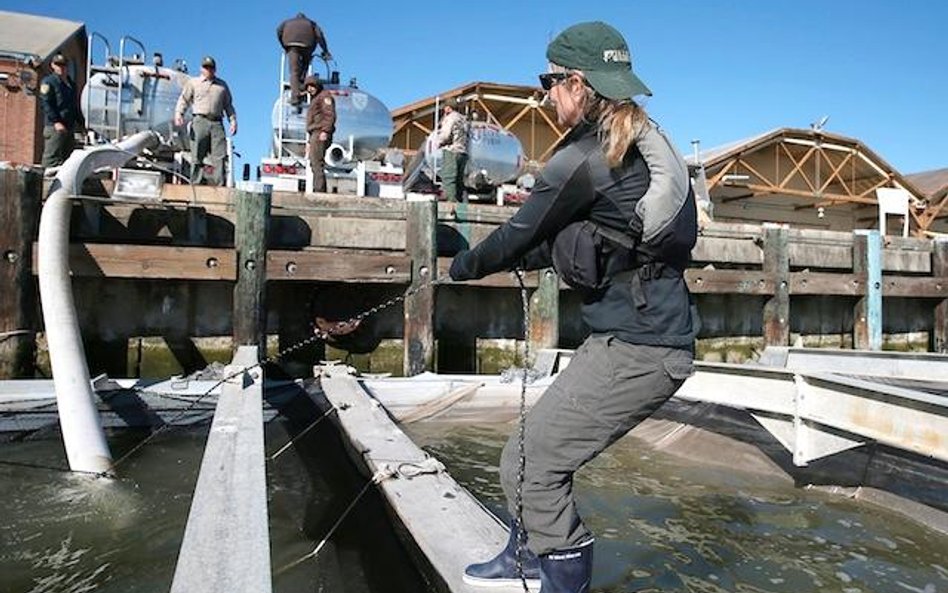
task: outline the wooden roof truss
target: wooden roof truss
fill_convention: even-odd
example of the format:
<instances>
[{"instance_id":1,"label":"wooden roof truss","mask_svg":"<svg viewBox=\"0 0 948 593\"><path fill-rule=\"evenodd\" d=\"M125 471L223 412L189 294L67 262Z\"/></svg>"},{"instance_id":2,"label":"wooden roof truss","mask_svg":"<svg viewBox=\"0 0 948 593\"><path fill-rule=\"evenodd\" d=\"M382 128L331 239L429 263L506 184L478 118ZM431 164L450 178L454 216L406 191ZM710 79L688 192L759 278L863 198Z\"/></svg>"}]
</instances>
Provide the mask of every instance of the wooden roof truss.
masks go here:
<instances>
[{"instance_id":1,"label":"wooden roof truss","mask_svg":"<svg viewBox=\"0 0 948 593\"><path fill-rule=\"evenodd\" d=\"M781 130L719 154L705 162L709 193L715 203L725 203L769 197L791 201L794 210L837 208L846 208L858 211L856 221L869 222L876 219L869 211L863 216L858 212L877 208L876 190L883 187L905 188L912 196L909 211L912 226L919 234L927 229L941 209L944 199L936 206L927 204L927 200L898 173L873 153L856 141L815 131L799 130Z\"/></svg>"}]
</instances>

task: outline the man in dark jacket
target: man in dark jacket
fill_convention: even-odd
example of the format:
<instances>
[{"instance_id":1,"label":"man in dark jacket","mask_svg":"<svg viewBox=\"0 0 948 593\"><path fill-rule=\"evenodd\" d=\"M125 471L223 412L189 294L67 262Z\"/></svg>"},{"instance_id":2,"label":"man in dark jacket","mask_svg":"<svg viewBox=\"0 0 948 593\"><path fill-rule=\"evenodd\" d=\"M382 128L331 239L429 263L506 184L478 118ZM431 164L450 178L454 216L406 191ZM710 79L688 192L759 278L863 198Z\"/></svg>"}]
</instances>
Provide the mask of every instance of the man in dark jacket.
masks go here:
<instances>
[{"instance_id":1,"label":"man in dark jacket","mask_svg":"<svg viewBox=\"0 0 948 593\"><path fill-rule=\"evenodd\" d=\"M324 168L324 161L326 149L332 143L332 136L335 130L336 115L334 98L329 90L323 88L322 84L316 77L308 76L305 82L305 88L311 99L306 119L306 129L309 136L308 147L308 154L313 174L313 192L326 192L326 182Z\"/></svg>"},{"instance_id":2,"label":"man in dark jacket","mask_svg":"<svg viewBox=\"0 0 948 593\"><path fill-rule=\"evenodd\" d=\"M40 102L44 115L44 150L41 163L45 167L59 166L67 159L74 147L74 134L80 122L81 115L79 109L76 85L66 72L68 61L62 54L57 54L52 61L52 73L42 79L40 87Z\"/></svg>"},{"instance_id":3,"label":"man in dark jacket","mask_svg":"<svg viewBox=\"0 0 948 593\"><path fill-rule=\"evenodd\" d=\"M300 91L316 47L321 45L322 51L321 58L328 61L332 58L325 38L319 26L300 12L296 16L281 23L277 29L277 36L280 43L286 52L290 70L291 96L292 105L298 105L302 99Z\"/></svg>"}]
</instances>

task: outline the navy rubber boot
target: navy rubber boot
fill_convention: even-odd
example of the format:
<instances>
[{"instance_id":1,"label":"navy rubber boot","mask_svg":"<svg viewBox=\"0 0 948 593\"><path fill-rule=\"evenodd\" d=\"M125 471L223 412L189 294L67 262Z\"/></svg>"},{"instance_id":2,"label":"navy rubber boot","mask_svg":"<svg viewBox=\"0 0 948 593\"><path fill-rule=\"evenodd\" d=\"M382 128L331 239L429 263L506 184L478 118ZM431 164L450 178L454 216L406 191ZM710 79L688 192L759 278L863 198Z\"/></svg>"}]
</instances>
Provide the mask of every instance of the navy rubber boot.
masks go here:
<instances>
[{"instance_id":1,"label":"navy rubber boot","mask_svg":"<svg viewBox=\"0 0 948 593\"><path fill-rule=\"evenodd\" d=\"M466 584L479 587L497 587L520 586L521 582L517 569L517 561L516 557L518 528L512 520L508 541L504 549L495 557L487 562L469 565L464 569L463 580ZM530 589L537 591L540 587L540 572L538 556L525 547L522 552L522 562L523 574Z\"/></svg>"},{"instance_id":2,"label":"navy rubber boot","mask_svg":"<svg viewBox=\"0 0 948 593\"><path fill-rule=\"evenodd\" d=\"M593 541L589 543L579 547L555 551L539 557L541 587L539 593L589 593L592 571L593 549Z\"/></svg>"}]
</instances>

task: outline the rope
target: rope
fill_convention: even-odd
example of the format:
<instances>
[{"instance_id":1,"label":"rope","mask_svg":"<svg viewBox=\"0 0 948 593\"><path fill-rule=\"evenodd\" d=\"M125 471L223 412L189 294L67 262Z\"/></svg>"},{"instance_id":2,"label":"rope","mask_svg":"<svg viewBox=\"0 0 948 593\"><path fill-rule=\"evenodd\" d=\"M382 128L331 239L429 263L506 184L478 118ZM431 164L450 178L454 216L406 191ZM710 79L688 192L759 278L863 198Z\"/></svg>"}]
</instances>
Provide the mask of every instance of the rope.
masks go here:
<instances>
[{"instance_id":1,"label":"rope","mask_svg":"<svg viewBox=\"0 0 948 593\"><path fill-rule=\"evenodd\" d=\"M287 443L271 456L267 458L267 461L273 461L292 446L295 442L321 423L326 418L332 413L339 410L334 406L331 407L305 429L290 439Z\"/></svg>"},{"instance_id":2,"label":"rope","mask_svg":"<svg viewBox=\"0 0 948 593\"><path fill-rule=\"evenodd\" d=\"M439 474L446 471L446 467L437 459L433 457L429 457L419 462L403 462L397 465L395 470L396 474L409 480L420 475L433 474Z\"/></svg>"},{"instance_id":3,"label":"rope","mask_svg":"<svg viewBox=\"0 0 948 593\"><path fill-rule=\"evenodd\" d=\"M26 335L34 333L32 330L20 329L16 330L0 332L0 342L9 338L21 335Z\"/></svg>"},{"instance_id":4,"label":"rope","mask_svg":"<svg viewBox=\"0 0 948 593\"><path fill-rule=\"evenodd\" d=\"M376 485L387 479L398 476L398 472L392 469L387 465L383 465L362 488L360 491L349 504L324 537L311 552L284 566L275 572L273 576L277 576L305 561L310 558L315 558L332 537L338 528L369 489L372 485Z\"/></svg>"},{"instance_id":5,"label":"rope","mask_svg":"<svg viewBox=\"0 0 948 593\"><path fill-rule=\"evenodd\" d=\"M524 349L523 372L521 378L521 386L518 431L518 471L515 501L517 537L516 548L516 565L517 573L525 593L530 593L524 573L523 562L527 537L522 518L523 508L523 486L525 479L525 466L526 462L525 447L526 395L526 389L530 350L529 298L524 280L524 272L518 268L516 275L520 289L520 293L523 313L524 339Z\"/></svg>"}]
</instances>

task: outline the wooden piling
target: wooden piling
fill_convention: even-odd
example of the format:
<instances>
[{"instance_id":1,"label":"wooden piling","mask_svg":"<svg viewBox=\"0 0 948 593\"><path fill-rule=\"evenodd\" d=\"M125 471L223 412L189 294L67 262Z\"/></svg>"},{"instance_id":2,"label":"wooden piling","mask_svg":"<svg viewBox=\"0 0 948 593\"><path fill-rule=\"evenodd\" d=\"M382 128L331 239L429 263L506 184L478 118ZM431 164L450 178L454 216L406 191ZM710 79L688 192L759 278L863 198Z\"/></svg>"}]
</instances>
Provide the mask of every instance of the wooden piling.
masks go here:
<instances>
[{"instance_id":1,"label":"wooden piling","mask_svg":"<svg viewBox=\"0 0 948 593\"><path fill-rule=\"evenodd\" d=\"M42 200L42 177L39 172L27 169L0 168L0 268L0 379L33 378L34 372L37 297L35 280L32 275L33 243L37 232L38 218Z\"/></svg>"},{"instance_id":2,"label":"wooden piling","mask_svg":"<svg viewBox=\"0 0 948 593\"><path fill-rule=\"evenodd\" d=\"M553 267L538 271L538 286L533 292L530 299L530 351L535 354L539 349L550 348L557 348L559 341L559 279Z\"/></svg>"},{"instance_id":3,"label":"wooden piling","mask_svg":"<svg viewBox=\"0 0 948 593\"><path fill-rule=\"evenodd\" d=\"M437 247L436 243L437 203L431 195L409 194L407 207L406 250L411 261L411 294L404 301L404 355L403 370L405 376L412 376L433 369L434 353L434 327L435 289L431 281L437 278Z\"/></svg>"},{"instance_id":4,"label":"wooden piling","mask_svg":"<svg viewBox=\"0 0 948 593\"><path fill-rule=\"evenodd\" d=\"M266 357L266 276L267 230L270 212L272 186L255 182L240 182L234 192L236 211L235 247L238 265L233 307L233 335L235 348L244 345L256 346L261 357Z\"/></svg>"},{"instance_id":5,"label":"wooden piling","mask_svg":"<svg viewBox=\"0 0 948 593\"><path fill-rule=\"evenodd\" d=\"M856 230L854 235L852 261L853 259L853 273L860 278L863 297L858 299L854 308L853 331L853 343L855 349L866 350L881 350L882 335L882 243L878 230Z\"/></svg>"},{"instance_id":6,"label":"wooden piling","mask_svg":"<svg viewBox=\"0 0 948 593\"><path fill-rule=\"evenodd\" d=\"M788 346L790 338L790 282L788 236L789 232L786 225L765 224L763 230L763 273L773 280L774 294L765 301L763 313L763 327L765 346Z\"/></svg>"},{"instance_id":7,"label":"wooden piling","mask_svg":"<svg viewBox=\"0 0 948 593\"><path fill-rule=\"evenodd\" d=\"M948 353L948 296L937 303L934 313L934 326L932 334L932 352ZM933 241L932 268L932 274L936 279L936 286L948 295L948 238L938 238Z\"/></svg>"}]
</instances>

